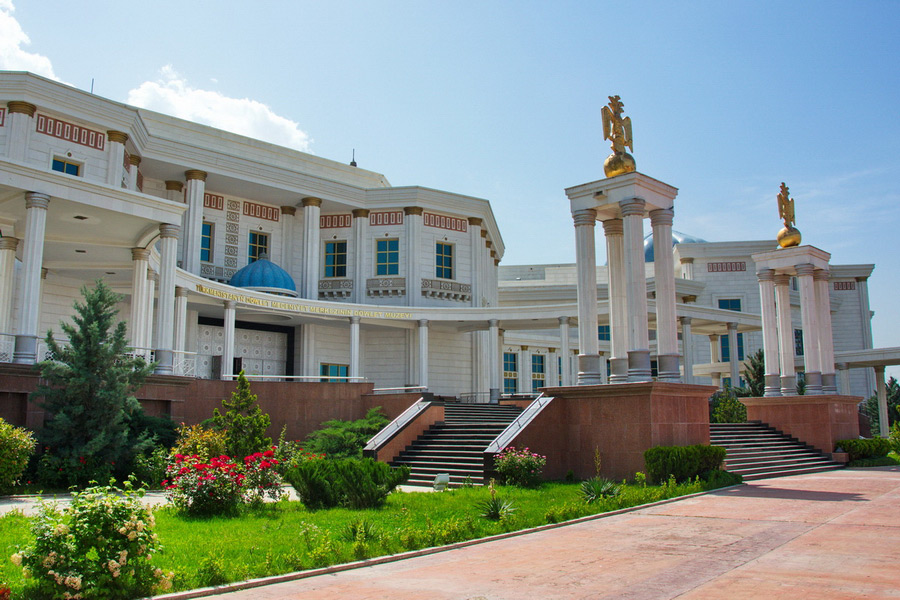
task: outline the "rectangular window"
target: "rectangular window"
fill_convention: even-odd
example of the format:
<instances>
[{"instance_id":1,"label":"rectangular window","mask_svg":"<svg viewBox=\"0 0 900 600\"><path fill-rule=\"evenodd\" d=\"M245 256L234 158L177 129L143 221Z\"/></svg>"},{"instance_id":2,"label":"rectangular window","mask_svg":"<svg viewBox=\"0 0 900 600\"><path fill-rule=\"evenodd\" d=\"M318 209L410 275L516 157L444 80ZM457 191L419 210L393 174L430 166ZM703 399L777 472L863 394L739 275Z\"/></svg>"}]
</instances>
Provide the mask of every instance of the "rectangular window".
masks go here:
<instances>
[{"instance_id":1,"label":"rectangular window","mask_svg":"<svg viewBox=\"0 0 900 600\"><path fill-rule=\"evenodd\" d=\"M718 299L718 308L732 311L741 312L741 299ZM722 335L720 339L722 362L730 362L729 335ZM737 333L738 360L745 360L743 333Z\"/></svg>"},{"instance_id":2,"label":"rectangular window","mask_svg":"<svg viewBox=\"0 0 900 600\"><path fill-rule=\"evenodd\" d=\"M70 175L79 176L80 174L80 165L76 163L58 158L54 158L52 162L52 170Z\"/></svg>"},{"instance_id":3,"label":"rectangular window","mask_svg":"<svg viewBox=\"0 0 900 600\"><path fill-rule=\"evenodd\" d=\"M349 366L344 364L338 364L320 363L320 382L347 382L346 377L348 376Z\"/></svg>"},{"instance_id":4,"label":"rectangular window","mask_svg":"<svg viewBox=\"0 0 900 600\"><path fill-rule=\"evenodd\" d=\"M796 356L803 356L804 354L803 333L802 329L794 329L794 347Z\"/></svg>"},{"instance_id":5,"label":"rectangular window","mask_svg":"<svg viewBox=\"0 0 900 600\"><path fill-rule=\"evenodd\" d=\"M436 246L436 271L435 275L437 278L448 279L453 279L453 245L437 241Z\"/></svg>"},{"instance_id":6,"label":"rectangular window","mask_svg":"<svg viewBox=\"0 0 900 600\"><path fill-rule=\"evenodd\" d=\"M598 325L598 340L603 341L611 341L611 325Z\"/></svg>"},{"instance_id":7,"label":"rectangular window","mask_svg":"<svg viewBox=\"0 0 900 600\"><path fill-rule=\"evenodd\" d=\"M346 277L347 273L347 241L336 241L334 242L327 242L325 246L325 277Z\"/></svg>"},{"instance_id":8,"label":"rectangular window","mask_svg":"<svg viewBox=\"0 0 900 600\"><path fill-rule=\"evenodd\" d=\"M267 233L251 231L249 234L249 244L248 263L252 263L261 258L268 255L269 237Z\"/></svg>"},{"instance_id":9,"label":"rectangular window","mask_svg":"<svg viewBox=\"0 0 900 600\"><path fill-rule=\"evenodd\" d=\"M531 358L532 366L532 391L535 392L541 387L545 387L545 355L532 354Z\"/></svg>"},{"instance_id":10,"label":"rectangular window","mask_svg":"<svg viewBox=\"0 0 900 600\"><path fill-rule=\"evenodd\" d=\"M202 225L201 245L200 254L201 261L208 262L212 262L212 246L214 223L204 221Z\"/></svg>"},{"instance_id":11,"label":"rectangular window","mask_svg":"<svg viewBox=\"0 0 900 600\"><path fill-rule=\"evenodd\" d=\"M514 352L505 352L503 355L503 393L511 395L517 393L517 388L518 372L517 361L518 355Z\"/></svg>"},{"instance_id":12,"label":"rectangular window","mask_svg":"<svg viewBox=\"0 0 900 600\"><path fill-rule=\"evenodd\" d=\"M380 239L376 240L376 276L398 275L399 271L399 240L395 238L391 239Z\"/></svg>"}]
</instances>

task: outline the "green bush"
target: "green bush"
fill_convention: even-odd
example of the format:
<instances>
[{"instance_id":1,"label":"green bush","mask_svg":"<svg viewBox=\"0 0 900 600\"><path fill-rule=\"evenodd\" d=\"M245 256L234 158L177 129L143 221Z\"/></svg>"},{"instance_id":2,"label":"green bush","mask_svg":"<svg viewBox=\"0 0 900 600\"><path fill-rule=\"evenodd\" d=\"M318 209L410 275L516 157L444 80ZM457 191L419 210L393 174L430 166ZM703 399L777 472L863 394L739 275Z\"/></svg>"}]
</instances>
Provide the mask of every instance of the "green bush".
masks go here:
<instances>
[{"instance_id":1,"label":"green bush","mask_svg":"<svg viewBox=\"0 0 900 600\"><path fill-rule=\"evenodd\" d=\"M860 459L871 458L877 458L885 456L891 451L892 448L890 439L880 438L872 438L868 439L854 439L840 440L836 442L836 446L841 448L848 453L851 461Z\"/></svg>"},{"instance_id":2,"label":"green bush","mask_svg":"<svg viewBox=\"0 0 900 600\"><path fill-rule=\"evenodd\" d=\"M408 478L409 470L406 466L394 469L385 463L378 462L371 459L329 459L313 458L296 462L285 471L285 478L295 489L306 507L313 510L341 506L358 509L378 507L382 505L390 492Z\"/></svg>"},{"instance_id":3,"label":"green bush","mask_svg":"<svg viewBox=\"0 0 900 600\"><path fill-rule=\"evenodd\" d=\"M35 442L33 435L28 430L11 425L0 417L0 493L5 494L11 491L23 473L34 450Z\"/></svg>"},{"instance_id":4,"label":"green bush","mask_svg":"<svg viewBox=\"0 0 900 600\"><path fill-rule=\"evenodd\" d=\"M747 414L746 406L739 400L731 388L726 388L725 390L715 392L711 398L711 416L710 418L712 423L742 423L746 422Z\"/></svg>"},{"instance_id":5,"label":"green bush","mask_svg":"<svg viewBox=\"0 0 900 600\"><path fill-rule=\"evenodd\" d=\"M495 469L505 484L529 488L539 487L542 480L542 472L546 462L546 457L532 452L527 448L517 451L515 447L508 447L495 456Z\"/></svg>"},{"instance_id":6,"label":"green bush","mask_svg":"<svg viewBox=\"0 0 900 600\"><path fill-rule=\"evenodd\" d=\"M178 428L178 437L169 455L173 457L178 455L191 456L196 456L203 461L226 454L226 436L225 432L205 428L201 425L188 426L183 424Z\"/></svg>"},{"instance_id":7,"label":"green bush","mask_svg":"<svg viewBox=\"0 0 900 600\"><path fill-rule=\"evenodd\" d=\"M691 446L659 446L651 448L644 452L644 456L648 478L655 483L664 482L671 474L678 482L687 481L706 473L720 468L726 456L726 451L724 447L703 445L693 445Z\"/></svg>"},{"instance_id":8,"label":"green bush","mask_svg":"<svg viewBox=\"0 0 900 600\"><path fill-rule=\"evenodd\" d=\"M139 485L148 489L159 489L163 480L166 476L166 470L169 460L169 451L164 447L158 446L150 452L138 455L134 459L132 468L132 472Z\"/></svg>"},{"instance_id":9,"label":"green bush","mask_svg":"<svg viewBox=\"0 0 900 600\"><path fill-rule=\"evenodd\" d=\"M317 454L323 454L328 458L362 458L362 451L369 439L389 424L389 420L380 407L374 407L367 412L364 418L354 421L330 420L322 423L322 428L311 433L305 442L304 447L306 451Z\"/></svg>"},{"instance_id":10,"label":"green bush","mask_svg":"<svg viewBox=\"0 0 900 600\"><path fill-rule=\"evenodd\" d=\"M596 501L601 499L614 497L620 494L622 487L610 479L599 477L595 477L582 482L581 493L582 497L587 504L591 504Z\"/></svg>"},{"instance_id":11,"label":"green bush","mask_svg":"<svg viewBox=\"0 0 900 600\"><path fill-rule=\"evenodd\" d=\"M893 424L890 430L888 440L890 441L892 448L895 453L900 454L900 421Z\"/></svg>"}]
</instances>

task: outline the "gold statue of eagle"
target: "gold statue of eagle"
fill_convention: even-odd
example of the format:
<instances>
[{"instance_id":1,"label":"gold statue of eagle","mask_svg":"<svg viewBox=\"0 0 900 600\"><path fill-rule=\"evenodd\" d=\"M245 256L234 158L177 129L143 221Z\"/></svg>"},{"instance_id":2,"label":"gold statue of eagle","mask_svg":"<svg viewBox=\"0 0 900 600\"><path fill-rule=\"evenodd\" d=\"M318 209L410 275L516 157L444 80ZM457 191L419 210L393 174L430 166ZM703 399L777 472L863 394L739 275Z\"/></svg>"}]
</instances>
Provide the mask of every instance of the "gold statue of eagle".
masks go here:
<instances>
[{"instance_id":1,"label":"gold statue of eagle","mask_svg":"<svg viewBox=\"0 0 900 600\"><path fill-rule=\"evenodd\" d=\"M601 112L604 138L610 140L613 154L608 157L604 164L604 170L607 177L612 177L618 175L636 171L636 166L633 157L626 152L626 148L633 151L632 127L630 117L623 117L622 112L624 107L619 95L609 96L609 104L603 107Z\"/></svg>"}]
</instances>

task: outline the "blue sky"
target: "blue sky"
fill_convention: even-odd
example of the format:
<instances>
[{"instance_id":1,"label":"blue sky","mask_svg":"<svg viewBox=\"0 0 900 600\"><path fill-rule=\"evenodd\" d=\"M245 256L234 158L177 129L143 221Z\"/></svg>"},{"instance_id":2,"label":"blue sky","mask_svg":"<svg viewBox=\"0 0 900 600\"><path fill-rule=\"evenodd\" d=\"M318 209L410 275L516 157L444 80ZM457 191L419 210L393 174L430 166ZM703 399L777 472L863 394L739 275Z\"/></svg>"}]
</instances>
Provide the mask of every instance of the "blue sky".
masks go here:
<instances>
[{"instance_id":1,"label":"blue sky","mask_svg":"<svg viewBox=\"0 0 900 600\"><path fill-rule=\"evenodd\" d=\"M780 227L775 200L781 180L787 183L796 201L797 224L806 242L831 252L833 264L877 263L870 284L875 346L900 346L900 321L892 312L900 292L900 243L896 240L900 200L900 68L900 2L855 2L423 2L174 2L159 0L144 5L92 0L79 13L49 0L0 0L0 69L31 70L62 81L100 95L222 127L348 163L354 147L359 166L385 174L393 185L420 185L490 199L507 247L504 264L574 262L574 236L564 188L602 178L602 162L610 151L601 134L600 110L610 94L620 94L634 123L635 155L639 171L678 187L675 229L712 241L773 238Z\"/></svg>"}]
</instances>

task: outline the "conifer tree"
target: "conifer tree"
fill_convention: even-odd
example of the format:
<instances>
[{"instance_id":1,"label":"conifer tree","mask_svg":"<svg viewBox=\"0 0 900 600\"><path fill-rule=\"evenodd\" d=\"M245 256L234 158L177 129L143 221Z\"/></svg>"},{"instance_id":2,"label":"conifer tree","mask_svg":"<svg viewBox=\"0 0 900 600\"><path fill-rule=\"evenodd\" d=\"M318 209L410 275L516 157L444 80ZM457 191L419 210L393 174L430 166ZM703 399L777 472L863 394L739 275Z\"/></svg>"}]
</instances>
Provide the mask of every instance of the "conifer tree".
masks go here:
<instances>
[{"instance_id":1,"label":"conifer tree","mask_svg":"<svg viewBox=\"0 0 900 600\"><path fill-rule=\"evenodd\" d=\"M257 395L251 393L250 385L242 370L238 376L236 389L232 394L230 400L223 399L222 404L226 411L225 415L220 414L219 409L214 409L214 415L211 420L214 428L226 431L226 454L237 459L241 459L253 453L268 450L272 444L271 438L265 435L266 429L271 425L270 417L260 409L257 403Z\"/></svg>"},{"instance_id":2,"label":"conifer tree","mask_svg":"<svg viewBox=\"0 0 900 600\"><path fill-rule=\"evenodd\" d=\"M125 466L132 456L144 450L152 443L146 434L129 438L129 428L132 417L140 413L141 408L134 394L154 368L142 358L127 356L126 324L115 319L118 313L115 305L122 299L99 279L94 288L81 287L84 303L76 302L73 324L63 322L59 325L69 341L67 345L59 343L49 330L46 340L52 358L38 364L43 381L33 395L41 398L48 419L39 435L39 440L46 450L42 462L46 470L58 473L56 482L83 486L91 480L99 481Z\"/></svg>"}]
</instances>

